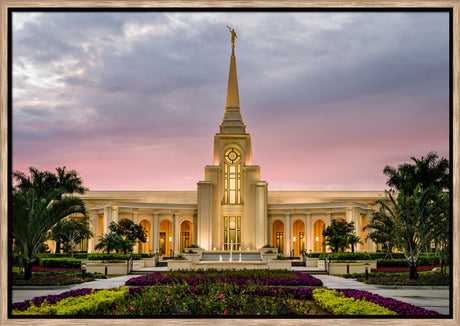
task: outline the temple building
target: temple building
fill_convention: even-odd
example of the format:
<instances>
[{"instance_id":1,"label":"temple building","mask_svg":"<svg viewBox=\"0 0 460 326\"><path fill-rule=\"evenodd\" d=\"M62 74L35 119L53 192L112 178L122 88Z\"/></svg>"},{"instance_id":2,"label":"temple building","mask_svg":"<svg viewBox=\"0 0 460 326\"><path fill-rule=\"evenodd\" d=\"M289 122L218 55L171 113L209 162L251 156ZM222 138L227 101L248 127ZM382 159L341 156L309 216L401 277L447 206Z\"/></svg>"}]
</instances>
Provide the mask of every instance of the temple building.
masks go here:
<instances>
[{"instance_id":1,"label":"temple building","mask_svg":"<svg viewBox=\"0 0 460 326\"><path fill-rule=\"evenodd\" d=\"M322 232L335 218L354 222L356 235L361 238L362 244L357 246L356 251L375 251L375 245L371 240L366 241L363 227L369 223L373 210L372 203L384 196L384 192L356 191L308 191L268 191L268 182L261 180L260 166L253 164L251 138L243 121L239 98L237 71L234 44L234 34L232 33L232 50L230 60L226 105L219 131L214 137L213 163L204 167L204 181L197 181L197 191L90 191L82 195L89 213L91 229L95 236L88 242L88 252L93 252L98 238L107 233L109 224L124 219L129 219L143 226L147 231L148 237L147 242L136 245L135 251L141 253L158 253L165 256L179 253L192 244L196 244L206 250L255 250L269 243L285 255L299 255L303 252L323 252L327 249L323 244Z\"/></svg>"}]
</instances>

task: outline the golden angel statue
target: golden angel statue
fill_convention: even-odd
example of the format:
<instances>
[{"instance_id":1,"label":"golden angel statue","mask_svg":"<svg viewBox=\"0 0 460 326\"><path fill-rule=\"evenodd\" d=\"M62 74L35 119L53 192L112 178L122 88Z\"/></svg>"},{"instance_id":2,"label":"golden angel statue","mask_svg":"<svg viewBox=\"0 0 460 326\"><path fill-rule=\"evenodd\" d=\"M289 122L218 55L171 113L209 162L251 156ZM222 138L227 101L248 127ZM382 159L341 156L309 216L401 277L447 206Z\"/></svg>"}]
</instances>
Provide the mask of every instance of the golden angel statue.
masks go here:
<instances>
[{"instance_id":1,"label":"golden angel statue","mask_svg":"<svg viewBox=\"0 0 460 326\"><path fill-rule=\"evenodd\" d=\"M235 30L230 27L227 24L227 29L228 27L230 34L231 32L231 36L232 48L234 48L235 40L237 37Z\"/></svg>"}]
</instances>

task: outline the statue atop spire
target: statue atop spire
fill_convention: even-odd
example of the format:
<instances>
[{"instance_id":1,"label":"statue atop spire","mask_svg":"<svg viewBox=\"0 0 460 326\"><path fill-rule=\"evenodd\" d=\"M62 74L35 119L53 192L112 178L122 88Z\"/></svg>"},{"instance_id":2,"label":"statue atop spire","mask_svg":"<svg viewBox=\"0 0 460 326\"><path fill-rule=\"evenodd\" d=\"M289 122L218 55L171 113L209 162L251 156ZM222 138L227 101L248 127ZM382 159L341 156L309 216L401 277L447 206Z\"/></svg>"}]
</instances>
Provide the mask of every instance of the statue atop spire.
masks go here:
<instances>
[{"instance_id":1,"label":"statue atop spire","mask_svg":"<svg viewBox=\"0 0 460 326\"><path fill-rule=\"evenodd\" d=\"M234 49L235 45L235 40L237 37L237 35L234 29L233 29L227 25L227 27L230 33L231 33L231 37L232 49Z\"/></svg>"}]
</instances>

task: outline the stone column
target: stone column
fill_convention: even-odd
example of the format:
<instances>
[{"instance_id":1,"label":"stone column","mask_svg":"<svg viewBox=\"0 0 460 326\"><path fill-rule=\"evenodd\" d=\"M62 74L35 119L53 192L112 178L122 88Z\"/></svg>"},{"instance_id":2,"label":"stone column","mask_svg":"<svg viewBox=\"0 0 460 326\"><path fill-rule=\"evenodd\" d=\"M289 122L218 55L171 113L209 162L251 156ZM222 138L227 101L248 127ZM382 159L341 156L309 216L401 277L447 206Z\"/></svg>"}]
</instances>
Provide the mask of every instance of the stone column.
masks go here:
<instances>
[{"instance_id":1,"label":"stone column","mask_svg":"<svg viewBox=\"0 0 460 326\"><path fill-rule=\"evenodd\" d=\"M197 213L198 212L194 211L193 216L193 224L192 228L193 236L193 244L198 244L198 231L198 222Z\"/></svg>"},{"instance_id":2,"label":"stone column","mask_svg":"<svg viewBox=\"0 0 460 326\"><path fill-rule=\"evenodd\" d=\"M153 249L154 253L159 252L159 212L154 212L153 225L152 238L153 236Z\"/></svg>"},{"instance_id":3,"label":"stone column","mask_svg":"<svg viewBox=\"0 0 460 326\"><path fill-rule=\"evenodd\" d=\"M291 238L292 230L290 214L286 212L285 217L285 223L286 237L284 241L285 243L285 256L290 256L291 248L292 236Z\"/></svg>"},{"instance_id":4,"label":"stone column","mask_svg":"<svg viewBox=\"0 0 460 326\"><path fill-rule=\"evenodd\" d=\"M176 252L179 252L179 250L177 250L177 243L179 242L177 239L177 233L181 233L180 232L176 232L177 228L176 225L177 221L178 213L173 213L172 218L172 239L171 248L174 250L174 256Z\"/></svg>"},{"instance_id":5,"label":"stone column","mask_svg":"<svg viewBox=\"0 0 460 326\"><path fill-rule=\"evenodd\" d=\"M119 209L117 206L113 206L111 207L112 209L112 220L114 223L118 223L118 219Z\"/></svg>"},{"instance_id":6,"label":"stone column","mask_svg":"<svg viewBox=\"0 0 460 326\"><path fill-rule=\"evenodd\" d=\"M92 236L88 241L88 253L90 253L94 251L94 246L96 245L97 241L97 237L100 236L97 224L98 222L98 218L97 209L93 209L89 211L89 222L90 230L93 234L93 238Z\"/></svg>"},{"instance_id":7,"label":"stone column","mask_svg":"<svg viewBox=\"0 0 460 326\"><path fill-rule=\"evenodd\" d=\"M105 207L104 208L103 228L103 234L105 234L109 233L109 225L111 221L111 215L112 211L110 206L107 206Z\"/></svg>"},{"instance_id":8,"label":"stone column","mask_svg":"<svg viewBox=\"0 0 460 326\"><path fill-rule=\"evenodd\" d=\"M310 248L311 250L313 249L312 246L313 235L311 231L311 215L310 213L306 213L304 218L305 222L304 224L305 226L305 249L308 254L309 252Z\"/></svg>"},{"instance_id":9,"label":"stone column","mask_svg":"<svg viewBox=\"0 0 460 326\"><path fill-rule=\"evenodd\" d=\"M355 207L354 209L353 207L352 213L355 230L355 235L359 238L361 238L361 228L359 208ZM360 245L359 243L355 245L355 251L360 252L361 252L361 243Z\"/></svg>"}]
</instances>

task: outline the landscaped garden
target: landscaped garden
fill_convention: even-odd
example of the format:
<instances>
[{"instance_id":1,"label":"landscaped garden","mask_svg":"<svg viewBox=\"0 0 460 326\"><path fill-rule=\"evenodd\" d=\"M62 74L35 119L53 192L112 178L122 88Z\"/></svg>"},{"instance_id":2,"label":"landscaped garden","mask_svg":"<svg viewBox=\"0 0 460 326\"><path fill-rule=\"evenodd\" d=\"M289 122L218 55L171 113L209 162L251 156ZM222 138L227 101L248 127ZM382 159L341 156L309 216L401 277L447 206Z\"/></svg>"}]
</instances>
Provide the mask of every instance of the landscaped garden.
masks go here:
<instances>
[{"instance_id":1,"label":"landscaped garden","mask_svg":"<svg viewBox=\"0 0 460 326\"><path fill-rule=\"evenodd\" d=\"M314 277L302 273L277 270L236 270L231 271L183 271L159 272L146 276L135 277L127 281L125 287L106 290L83 289L65 292L59 295L53 295L35 298L28 301L13 304L13 315L61 315L176 316L278 316L291 317L309 315L364 315L433 316L437 313L392 299L388 299L365 291L347 290L328 290L322 287L322 282Z\"/></svg>"}]
</instances>

